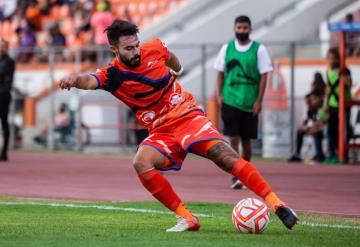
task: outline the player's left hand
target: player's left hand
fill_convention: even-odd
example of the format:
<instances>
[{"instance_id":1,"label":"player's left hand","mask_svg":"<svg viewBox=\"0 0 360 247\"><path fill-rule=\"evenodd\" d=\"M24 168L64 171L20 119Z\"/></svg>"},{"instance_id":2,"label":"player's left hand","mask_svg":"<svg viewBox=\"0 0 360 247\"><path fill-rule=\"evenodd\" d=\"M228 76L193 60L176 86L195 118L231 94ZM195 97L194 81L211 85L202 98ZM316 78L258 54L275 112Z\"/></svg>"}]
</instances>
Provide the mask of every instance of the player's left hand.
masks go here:
<instances>
[{"instance_id":1,"label":"player's left hand","mask_svg":"<svg viewBox=\"0 0 360 247\"><path fill-rule=\"evenodd\" d=\"M262 106L262 102L258 101L257 100L253 106L253 114L254 116L258 116L260 114Z\"/></svg>"}]
</instances>

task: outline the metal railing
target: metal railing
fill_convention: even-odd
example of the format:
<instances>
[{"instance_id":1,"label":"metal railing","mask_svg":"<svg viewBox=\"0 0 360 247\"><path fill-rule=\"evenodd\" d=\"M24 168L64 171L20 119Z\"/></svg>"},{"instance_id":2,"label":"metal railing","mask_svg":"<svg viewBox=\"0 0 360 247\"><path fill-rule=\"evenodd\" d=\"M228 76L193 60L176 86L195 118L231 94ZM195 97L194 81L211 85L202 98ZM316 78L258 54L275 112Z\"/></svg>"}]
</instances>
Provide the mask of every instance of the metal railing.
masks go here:
<instances>
[{"instance_id":1,"label":"metal railing","mask_svg":"<svg viewBox=\"0 0 360 247\"><path fill-rule=\"evenodd\" d=\"M53 48L41 49L37 48L26 52L32 53L31 61L26 61L25 65L30 66L33 64L45 64L49 73L49 88L56 87L56 82L59 78L57 75L59 65L64 63L71 66L73 72L80 72L85 62L91 64L93 68L104 66L112 57L107 48L99 47L90 47L83 49L78 48L70 51L68 48L57 47ZM287 111L289 123L289 138L288 142L292 152L294 149L296 127L299 117L298 106L303 104L303 96L306 94L299 95L296 90L298 83L300 83L296 78L296 62L298 58L303 56L301 49L308 47L314 47L317 52L312 58L316 58L320 59L320 47L326 41L305 41L303 42L294 42L290 43L278 42L266 43L265 45L271 53L273 47L282 47L282 52L276 56L279 58L285 58L289 61L288 70L290 74L287 87L288 93L285 97L289 107ZM179 45L171 45L171 49L176 52L181 49L189 49L201 54L196 62L185 67L188 73L197 66L201 67L199 81L196 82L199 88L192 92L205 107L207 100L213 96L215 79L210 73L214 73L212 66L208 65L208 60L212 58L217 52L216 48L220 48L222 44L190 44L185 46ZM74 149L81 150L84 145L81 140L79 132L82 124L80 114L82 114L82 107L86 102L86 98L82 97L80 93L77 92L71 95L78 99L78 104L72 109L78 116L76 118L76 142ZM51 93L46 96L48 111L49 129L54 129L54 118L57 106L61 100L56 93ZM115 126L127 126L123 123L113 125L119 130L124 132L119 134L121 140L111 143L114 145L127 145L123 138L126 128L119 128ZM55 139L53 131L49 131L47 140L48 144L47 148L51 150L55 149ZM35 95L30 95L21 88L16 89L30 97ZM15 129L15 125L12 123L12 137L14 137ZM12 107L10 119L15 115L14 107ZM19 53L16 49L11 52L13 56ZM14 100L22 100L22 98L17 98L14 94ZM180 83L187 75L179 79ZM262 130L261 125L259 128L261 137ZM112 99L113 104L117 104L116 100ZM268 98L263 102L266 106ZM39 127L37 123L33 128ZM127 121L123 117L121 121ZM280 97L278 100L285 100ZM18 69L17 73L22 73ZM83 124L91 126L85 122ZM14 84L16 85L21 83L18 82ZM45 99L41 97L40 101ZM314 68L313 72L318 69Z\"/></svg>"}]
</instances>

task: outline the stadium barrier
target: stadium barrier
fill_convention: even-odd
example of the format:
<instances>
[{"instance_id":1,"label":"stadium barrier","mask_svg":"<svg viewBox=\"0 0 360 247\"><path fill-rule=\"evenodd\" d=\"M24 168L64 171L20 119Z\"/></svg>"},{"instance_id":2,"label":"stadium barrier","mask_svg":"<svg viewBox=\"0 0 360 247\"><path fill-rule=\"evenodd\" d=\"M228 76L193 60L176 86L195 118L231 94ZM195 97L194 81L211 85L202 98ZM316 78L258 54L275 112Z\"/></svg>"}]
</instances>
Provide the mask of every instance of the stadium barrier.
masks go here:
<instances>
[{"instance_id":1,"label":"stadium barrier","mask_svg":"<svg viewBox=\"0 0 360 247\"><path fill-rule=\"evenodd\" d=\"M32 49L32 59L26 63L17 63L14 86L21 96L13 97L24 101L22 109L13 110L11 115L20 118L18 126L22 131L24 146L32 145L31 138L34 132L45 118L53 124L54 114L59 104L64 101L69 103L72 111L78 114L80 110L91 106L85 102L89 96L92 106L100 97L116 106L117 102L111 95L97 92L79 92L79 90L72 90L68 92L61 92L56 89L56 81L66 74L76 72L93 72L97 68L105 65L112 56L107 49L96 47L77 48L70 52L68 48L58 48ZM314 73L319 70L324 76L327 65L326 60L322 58L321 49L322 42L294 43L282 43L278 44L274 43L265 44L269 51L276 69L269 79L263 109L259 125L259 140L254 141L259 148L255 153L261 154L266 136L265 129L272 125L267 118L267 111L272 116L278 107L282 112L283 128L277 129L284 138L284 142L288 148L290 154L294 147L296 127L301 120L305 110L303 99L309 89ZM211 120L221 129L222 125L219 115L219 110L214 98L215 80L216 74L212 68L213 60L222 44L192 44L190 45L171 45L170 48L175 54L180 53L179 60L184 61L185 73L179 80L187 90L191 91L204 106ZM104 123L92 124L90 120L82 117L83 124L89 127L91 143L77 136L75 149L80 150L87 145L95 145L94 133L103 131L107 129L118 129L119 133L109 135L117 138L110 141L99 142L98 145L108 145L127 146L125 139L128 126L122 123L114 123L110 126ZM360 60L356 58L349 58L347 62L353 72L354 84L354 90L358 87L357 79L360 75ZM284 46L286 52L275 55L279 46ZM199 65L200 77L191 76ZM53 143L54 136L49 132L49 143ZM76 124L77 131L81 126L81 122L77 119ZM191 58L181 56L183 54L193 54ZM11 54L16 57L17 51L12 49ZM55 144L50 144L47 148L54 149ZM103 103L98 103L99 108L105 107ZM117 121L125 121L124 116ZM187 53L181 53L183 49ZM279 125L272 123L274 127ZM125 114L125 109L121 114Z\"/></svg>"}]
</instances>

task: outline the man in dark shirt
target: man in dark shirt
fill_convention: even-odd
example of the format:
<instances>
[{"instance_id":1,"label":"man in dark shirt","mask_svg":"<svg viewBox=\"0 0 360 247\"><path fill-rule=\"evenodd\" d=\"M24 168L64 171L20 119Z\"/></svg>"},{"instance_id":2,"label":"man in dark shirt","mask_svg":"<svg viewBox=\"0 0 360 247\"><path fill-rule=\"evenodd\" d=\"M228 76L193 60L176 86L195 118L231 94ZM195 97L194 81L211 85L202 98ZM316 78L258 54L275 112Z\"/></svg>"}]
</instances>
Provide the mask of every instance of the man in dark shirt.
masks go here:
<instances>
[{"instance_id":1,"label":"man in dark shirt","mask_svg":"<svg viewBox=\"0 0 360 247\"><path fill-rule=\"evenodd\" d=\"M11 93L14 72L15 68L15 64L13 59L9 57L8 52L8 43L5 39L0 39L0 113L1 121L3 136L3 144L2 151L0 154L0 161L7 161L8 159L7 155L9 139L10 132L9 131L8 115L9 111L9 107L11 100Z\"/></svg>"}]
</instances>

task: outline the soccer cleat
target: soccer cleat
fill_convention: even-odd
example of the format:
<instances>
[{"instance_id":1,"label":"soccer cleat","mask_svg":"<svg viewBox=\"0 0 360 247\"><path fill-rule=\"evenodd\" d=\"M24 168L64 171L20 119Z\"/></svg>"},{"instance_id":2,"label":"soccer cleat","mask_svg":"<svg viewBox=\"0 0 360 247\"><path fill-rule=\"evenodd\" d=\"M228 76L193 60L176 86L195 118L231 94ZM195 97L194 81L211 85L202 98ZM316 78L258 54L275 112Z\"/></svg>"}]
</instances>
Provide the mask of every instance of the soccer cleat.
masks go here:
<instances>
[{"instance_id":1,"label":"soccer cleat","mask_svg":"<svg viewBox=\"0 0 360 247\"><path fill-rule=\"evenodd\" d=\"M193 216L195 217L194 220L189 220L185 218L181 217L179 217L177 224L173 227L166 230L166 232L175 232L194 231L198 231L200 227L200 223L198 217Z\"/></svg>"},{"instance_id":2,"label":"soccer cleat","mask_svg":"<svg viewBox=\"0 0 360 247\"><path fill-rule=\"evenodd\" d=\"M292 229L295 224L297 223L298 219L296 214L291 208L281 205L276 210L276 214L282 222L288 229Z\"/></svg>"}]
</instances>

